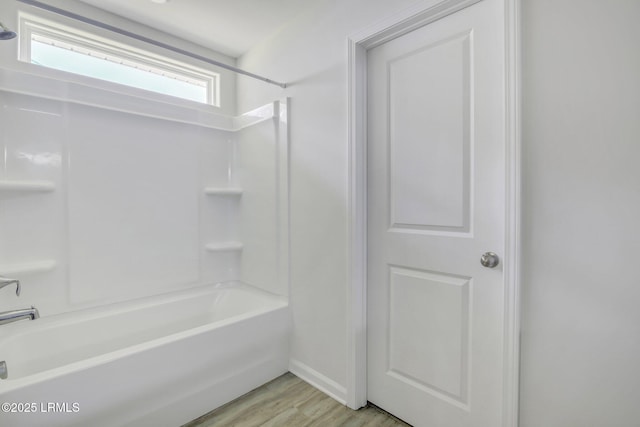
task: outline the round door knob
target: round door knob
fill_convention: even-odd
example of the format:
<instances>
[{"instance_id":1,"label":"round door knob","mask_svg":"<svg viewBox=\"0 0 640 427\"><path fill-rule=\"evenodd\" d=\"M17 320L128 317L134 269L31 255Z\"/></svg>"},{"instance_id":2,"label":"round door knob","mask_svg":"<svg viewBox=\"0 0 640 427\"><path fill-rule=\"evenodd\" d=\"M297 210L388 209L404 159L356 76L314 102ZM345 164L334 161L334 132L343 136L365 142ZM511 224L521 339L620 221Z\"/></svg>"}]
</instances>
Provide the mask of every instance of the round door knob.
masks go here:
<instances>
[{"instance_id":1,"label":"round door knob","mask_svg":"<svg viewBox=\"0 0 640 427\"><path fill-rule=\"evenodd\" d=\"M499 264L500 260L497 254L496 254L492 252L486 252L481 256L481 260L480 261L483 266L489 268L494 268Z\"/></svg>"}]
</instances>

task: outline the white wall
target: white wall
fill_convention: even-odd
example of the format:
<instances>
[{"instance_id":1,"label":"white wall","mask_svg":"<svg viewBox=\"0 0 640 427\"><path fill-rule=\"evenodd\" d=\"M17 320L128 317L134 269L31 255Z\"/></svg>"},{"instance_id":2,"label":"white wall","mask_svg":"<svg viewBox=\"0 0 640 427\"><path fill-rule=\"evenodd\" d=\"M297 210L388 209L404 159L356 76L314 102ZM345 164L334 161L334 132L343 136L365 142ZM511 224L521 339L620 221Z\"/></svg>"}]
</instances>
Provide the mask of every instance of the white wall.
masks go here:
<instances>
[{"instance_id":1,"label":"white wall","mask_svg":"<svg viewBox=\"0 0 640 427\"><path fill-rule=\"evenodd\" d=\"M636 22L640 14L640 3L634 0L598 1L523 0L524 48L524 177L524 293L522 399L522 427L630 426L640 418L637 392L640 382L636 363L640 350L640 311L636 308L640 293L634 266L639 249L640 181L638 136L640 132L640 65ZM345 299L347 287L347 148L346 39L349 34L413 2L352 0L348 2L326 1L244 55L238 65L292 85L285 90L240 78L238 84L240 108L245 110L285 94L291 98L291 247L292 299L295 325L291 355L296 367L339 397L346 383Z\"/></svg>"},{"instance_id":2,"label":"white wall","mask_svg":"<svg viewBox=\"0 0 640 427\"><path fill-rule=\"evenodd\" d=\"M348 146L347 141L347 37L354 32L410 5L412 0L365 0L339 1L317 1L315 6L269 39L253 48L238 61L240 67L291 84L287 90L238 77L238 105L240 110L245 111L285 96L291 97L290 147L291 261L291 296L294 324L291 353L292 369L340 399L344 399L346 383L346 302L348 274L347 247Z\"/></svg>"},{"instance_id":3,"label":"white wall","mask_svg":"<svg viewBox=\"0 0 640 427\"><path fill-rule=\"evenodd\" d=\"M640 252L640 167L640 38L637 31L640 3L636 0L601 1L597 0L524 0L523 21L524 197L524 290L523 299L521 427L625 426L638 425L640 419L638 362L640 354L640 285L636 266Z\"/></svg>"}]
</instances>

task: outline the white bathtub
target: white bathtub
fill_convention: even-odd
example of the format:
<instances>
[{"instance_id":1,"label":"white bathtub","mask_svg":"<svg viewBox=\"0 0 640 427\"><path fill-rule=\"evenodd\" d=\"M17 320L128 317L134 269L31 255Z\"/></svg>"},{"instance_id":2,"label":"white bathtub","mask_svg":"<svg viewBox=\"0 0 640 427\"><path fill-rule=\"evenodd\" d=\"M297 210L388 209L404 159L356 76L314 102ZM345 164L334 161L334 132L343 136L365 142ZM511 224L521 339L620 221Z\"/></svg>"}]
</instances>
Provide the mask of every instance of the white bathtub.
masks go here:
<instances>
[{"instance_id":1,"label":"white bathtub","mask_svg":"<svg viewBox=\"0 0 640 427\"><path fill-rule=\"evenodd\" d=\"M0 361L6 361L8 378L0 381L0 426L172 426L179 426L239 396L287 371L290 319L287 301L240 283L229 283L209 286L140 300L0 326Z\"/></svg>"}]
</instances>

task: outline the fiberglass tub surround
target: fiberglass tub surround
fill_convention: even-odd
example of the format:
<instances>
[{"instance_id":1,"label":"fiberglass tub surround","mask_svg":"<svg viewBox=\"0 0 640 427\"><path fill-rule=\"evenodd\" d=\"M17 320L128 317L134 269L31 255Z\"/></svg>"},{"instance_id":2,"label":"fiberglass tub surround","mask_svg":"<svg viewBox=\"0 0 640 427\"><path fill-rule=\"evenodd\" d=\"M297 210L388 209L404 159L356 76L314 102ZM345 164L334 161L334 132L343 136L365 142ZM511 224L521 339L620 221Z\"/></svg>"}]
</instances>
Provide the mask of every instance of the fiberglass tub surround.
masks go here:
<instances>
[{"instance_id":1,"label":"fiberglass tub surround","mask_svg":"<svg viewBox=\"0 0 640 427\"><path fill-rule=\"evenodd\" d=\"M61 400L53 390L65 386L65 399L80 395L103 407L90 406L98 421L102 412L125 411L117 426L142 415L132 402L104 395L88 383L116 375L150 402L146 410L161 406L154 377L173 378L178 391L161 399L175 401L194 392L186 384L200 362L178 367L167 357L167 367L134 378L130 374L148 364L141 354L153 361L163 353L179 360L184 354L232 351L214 356L221 360L244 360L241 351L271 355L267 374L257 366L264 362L247 360L241 366L227 365L221 376L231 382L232 372L256 371L230 389L241 395L252 388L286 371L286 340L283 334L287 308L287 168L286 102L278 101L236 118L221 115L210 109L175 106L14 71L0 70L0 141L6 157L0 167L0 275L21 280L22 294L17 298L13 287L0 288L0 312L36 306L42 318L0 326L0 361L5 361L9 378L0 381L0 392L19 398L29 390L48 401ZM280 347L272 349L265 338L270 336ZM184 296L192 291L203 299ZM217 381L213 373L207 384ZM259 341L267 347L254 346Z\"/></svg>"}]
</instances>

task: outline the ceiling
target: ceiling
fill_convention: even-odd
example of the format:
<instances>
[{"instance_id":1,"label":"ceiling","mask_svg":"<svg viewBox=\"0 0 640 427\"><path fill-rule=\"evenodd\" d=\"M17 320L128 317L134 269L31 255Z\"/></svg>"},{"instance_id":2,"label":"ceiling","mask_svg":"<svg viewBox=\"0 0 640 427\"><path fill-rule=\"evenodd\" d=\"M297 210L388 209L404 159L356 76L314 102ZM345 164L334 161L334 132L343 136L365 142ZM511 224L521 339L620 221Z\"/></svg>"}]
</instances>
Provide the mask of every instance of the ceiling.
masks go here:
<instances>
[{"instance_id":1,"label":"ceiling","mask_svg":"<svg viewBox=\"0 0 640 427\"><path fill-rule=\"evenodd\" d=\"M240 56L261 40L273 34L282 26L313 4L313 0L169 0L162 5L151 0L79 0L85 3L157 29L233 57Z\"/></svg>"}]
</instances>

